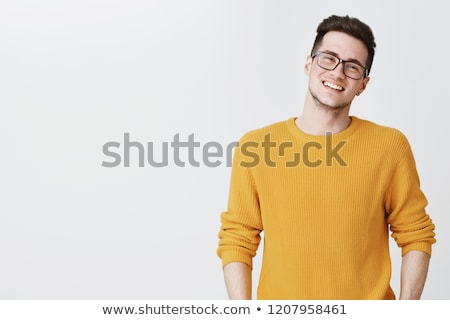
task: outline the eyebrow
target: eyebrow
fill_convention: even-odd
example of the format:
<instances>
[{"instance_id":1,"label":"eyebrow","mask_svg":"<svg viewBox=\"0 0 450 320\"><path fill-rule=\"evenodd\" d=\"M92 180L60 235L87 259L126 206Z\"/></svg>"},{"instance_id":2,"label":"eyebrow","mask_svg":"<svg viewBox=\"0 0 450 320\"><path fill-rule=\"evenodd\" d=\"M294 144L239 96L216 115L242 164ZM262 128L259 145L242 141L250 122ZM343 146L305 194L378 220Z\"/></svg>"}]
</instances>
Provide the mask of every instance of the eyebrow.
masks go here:
<instances>
[{"instance_id":1,"label":"eyebrow","mask_svg":"<svg viewBox=\"0 0 450 320\"><path fill-rule=\"evenodd\" d=\"M343 61L352 62L358 64L363 67L366 68L361 62L356 59L352 59L346 60L342 59ZM334 52L330 50L323 50L325 51L321 51L332 55L333 55L340 59L341 59L338 53Z\"/></svg>"}]
</instances>

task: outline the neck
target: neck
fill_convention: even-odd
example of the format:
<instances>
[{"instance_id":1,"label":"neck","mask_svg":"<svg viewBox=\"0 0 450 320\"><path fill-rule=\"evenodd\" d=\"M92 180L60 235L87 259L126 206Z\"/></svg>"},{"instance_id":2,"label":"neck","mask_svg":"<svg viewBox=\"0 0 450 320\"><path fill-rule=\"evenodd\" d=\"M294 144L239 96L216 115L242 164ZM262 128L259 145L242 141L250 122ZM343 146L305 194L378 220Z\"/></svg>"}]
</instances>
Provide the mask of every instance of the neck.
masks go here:
<instances>
[{"instance_id":1,"label":"neck","mask_svg":"<svg viewBox=\"0 0 450 320\"><path fill-rule=\"evenodd\" d=\"M351 119L349 116L349 111L350 105L344 108L339 108L335 109L323 105L319 106L311 101L306 100L302 115L296 120L296 124L299 129L307 134L316 135L324 135L329 132L333 134L344 130L351 124Z\"/></svg>"}]
</instances>

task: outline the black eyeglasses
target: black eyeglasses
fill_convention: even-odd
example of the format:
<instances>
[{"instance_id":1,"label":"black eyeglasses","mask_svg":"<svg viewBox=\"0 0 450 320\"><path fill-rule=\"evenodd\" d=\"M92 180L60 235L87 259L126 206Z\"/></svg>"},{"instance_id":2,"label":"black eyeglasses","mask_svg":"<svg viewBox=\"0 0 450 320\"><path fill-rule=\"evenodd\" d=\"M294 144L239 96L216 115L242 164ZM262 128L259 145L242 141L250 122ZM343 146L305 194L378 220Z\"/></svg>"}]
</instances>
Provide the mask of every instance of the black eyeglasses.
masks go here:
<instances>
[{"instance_id":1,"label":"black eyeglasses","mask_svg":"<svg viewBox=\"0 0 450 320\"><path fill-rule=\"evenodd\" d=\"M312 59L313 58L317 57L317 62L318 66L324 69L331 71L335 69L339 64L343 63L343 71L344 75L350 78L355 80L359 80L364 77L368 77L368 69L357 62L353 61L348 61L341 59L334 55L330 53L318 51L312 55Z\"/></svg>"}]
</instances>

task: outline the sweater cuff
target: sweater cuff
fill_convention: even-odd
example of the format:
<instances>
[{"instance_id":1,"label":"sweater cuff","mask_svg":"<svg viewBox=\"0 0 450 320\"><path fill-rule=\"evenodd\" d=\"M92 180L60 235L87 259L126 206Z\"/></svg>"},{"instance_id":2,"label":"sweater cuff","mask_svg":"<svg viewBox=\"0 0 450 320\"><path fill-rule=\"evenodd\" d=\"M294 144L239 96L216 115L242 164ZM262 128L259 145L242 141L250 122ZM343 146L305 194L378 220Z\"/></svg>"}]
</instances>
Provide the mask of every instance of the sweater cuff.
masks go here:
<instances>
[{"instance_id":1,"label":"sweater cuff","mask_svg":"<svg viewBox=\"0 0 450 320\"><path fill-rule=\"evenodd\" d=\"M407 245L402 247L402 257L408 253L409 252L415 250L424 252L431 256L432 252L432 244L428 242L418 242L416 243L409 244Z\"/></svg>"},{"instance_id":2,"label":"sweater cuff","mask_svg":"<svg viewBox=\"0 0 450 320\"><path fill-rule=\"evenodd\" d=\"M241 262L247 264L253 271L252 257L244 253L237 251L226 251L221 253L222 265L223 268L226 264L233 262Z\"/></svg>"}]
</instances>

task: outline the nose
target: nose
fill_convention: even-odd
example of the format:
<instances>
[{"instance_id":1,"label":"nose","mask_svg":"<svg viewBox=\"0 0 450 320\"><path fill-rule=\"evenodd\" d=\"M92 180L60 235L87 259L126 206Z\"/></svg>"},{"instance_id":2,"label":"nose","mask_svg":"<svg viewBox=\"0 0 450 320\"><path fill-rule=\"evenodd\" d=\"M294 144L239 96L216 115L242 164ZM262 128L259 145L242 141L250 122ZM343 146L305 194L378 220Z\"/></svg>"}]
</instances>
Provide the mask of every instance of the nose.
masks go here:
<instances>
[{"instance_id":1,"label":"nose","mask_svg":"<svg viewBox=\"0 0 450 320\"><path fill-rule=\"evenodd\" d=\"M340 78L344 79L346 76L344 72L344 64L343 62L339 62L339 63L334 69L330 71L336 78Z\"/></svg>"}]
</instances>

